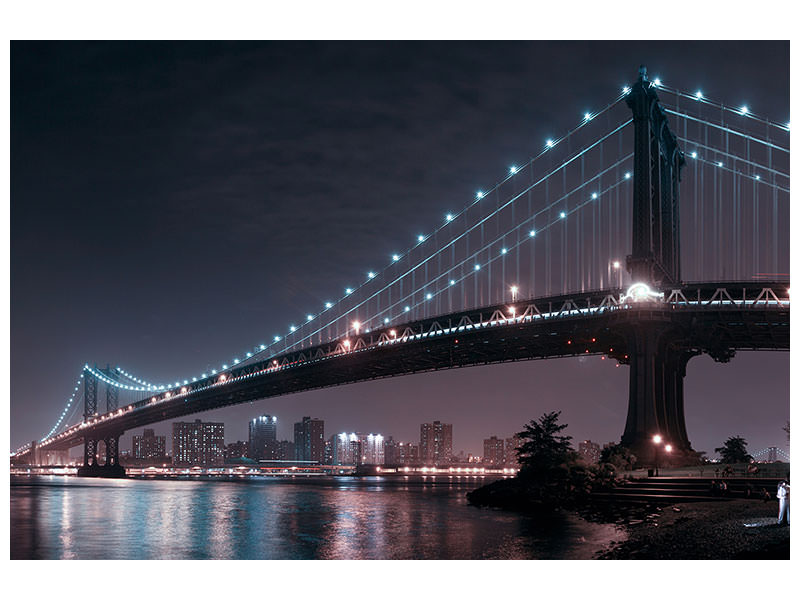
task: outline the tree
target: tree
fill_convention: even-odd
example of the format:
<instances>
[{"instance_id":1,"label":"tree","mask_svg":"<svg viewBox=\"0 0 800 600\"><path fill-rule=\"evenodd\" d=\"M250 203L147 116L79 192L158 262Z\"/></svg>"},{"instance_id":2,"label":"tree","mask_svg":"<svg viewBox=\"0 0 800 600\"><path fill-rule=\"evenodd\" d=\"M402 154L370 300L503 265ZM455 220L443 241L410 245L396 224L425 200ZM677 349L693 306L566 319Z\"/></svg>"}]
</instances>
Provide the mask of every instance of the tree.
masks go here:
<instances>
[{"instance_id":1,"label":"tree","mask_svg":"<svg viewBox=\"0 0 800 600\"><path fill-rule=\"evenodd\" d=\"M790 423L791 422L787 421L785 427L781 428L786 432L787 440L787 445L789 444L790 440Z\"/></svg>"},{"instance_id":2,"label":"tree","mask_svg":"<svg viewBox=\"0 0 800 600\"><path fill-rule=\"evenodd\" d=\"M746 463L753 459L747 452L745 439L739 436L729 437L724 443L722 447L715 448L715 452L720 453L722 463Z\"/></svg>"},{"instance_id":3,"label":"tree","mask_svg":"<svg viewBox=\"0 0 800 600\"><path fill-rule=\"evenodd\" d=\"M609 464L613 466L619 471L632 470L637 461L636 455L631 452L630 449L620 444L610 444L601 451L600 464Z\"/></svg>"},{"instance_id":4,"label":"tree","mask_svg":"<svg viewBox=\"0 0 800 600\"><path fill-rule=\"evenodd\" d=\"M566 428L567 424L558 425L558 419L561 413L559 411L544 414L538 421L532 419L518 435L524 442L517 450L518 461L521 467L521 471L534 472L544 472L575 459L575 454L570 445L571 436L557 435Z\"/></svg>"}]
</instances>

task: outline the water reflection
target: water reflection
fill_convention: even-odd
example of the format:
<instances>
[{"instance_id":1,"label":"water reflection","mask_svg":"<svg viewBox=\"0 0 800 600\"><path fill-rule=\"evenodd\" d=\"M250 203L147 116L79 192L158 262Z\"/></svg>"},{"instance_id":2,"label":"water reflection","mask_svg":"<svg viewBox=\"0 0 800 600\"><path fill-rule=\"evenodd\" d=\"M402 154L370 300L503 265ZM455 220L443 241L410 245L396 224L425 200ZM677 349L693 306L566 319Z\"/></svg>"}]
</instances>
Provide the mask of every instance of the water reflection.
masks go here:
<instances>
[{"instance_id":1,"label":"water reflection","mask_svg":"<svg viewBox=\"0 0 800 600\"><path fill-rule=\"evenodd\" d=\"M11 478L11 558L250 559L373 559L588 558L610 538L619 537L612 527L592 525L573 517L538 519L504 512L481 510L467 506L464 494L481 483L475 479L447 478L430 479L347 478L215 481L179 480L97 480L62 477Z\"/></svg>"}]
</instances>

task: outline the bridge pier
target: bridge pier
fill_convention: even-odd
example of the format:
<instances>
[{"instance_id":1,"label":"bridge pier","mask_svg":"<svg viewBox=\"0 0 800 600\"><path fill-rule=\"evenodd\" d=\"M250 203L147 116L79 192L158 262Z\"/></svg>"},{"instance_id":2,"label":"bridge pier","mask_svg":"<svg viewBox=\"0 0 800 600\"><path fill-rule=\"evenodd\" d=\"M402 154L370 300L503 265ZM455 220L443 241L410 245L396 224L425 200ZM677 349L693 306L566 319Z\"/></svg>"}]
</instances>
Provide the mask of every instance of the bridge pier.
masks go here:
<instances>
[{"instance_id":1,"label":"bridge pier","mask_svg":"<svg viewBox=\"0 0 800 600\"><path fill-rule=\"evenodd\" d=\"M693 451L686 431L684 411L684 380L688 361L700 352L684 347L679 341L687 339L669 319L649 319L644 314L637 320L631 320L627 327L630 370L629 401L626 424L621 442L640 457L640 462L648 462L656 453L652 436L659 434L663 439L662 444L671 444L675 457Z\"/></svg>"},{"instance_id":2,"label":"bridge pier","mask_svg":"<svg viewBox=\"0 0 800 600\"><path fill-rule=\"evenodd\" d=\"M84 441L84 465L77 470L77 476L88 477L115 478L121 478L126 476L125 469L119 463L119 435L114 435L103 438L106 456L105 464L101 465L97 463L97 451L100 440L86 438Z\"/></svg>"}]
</instances>

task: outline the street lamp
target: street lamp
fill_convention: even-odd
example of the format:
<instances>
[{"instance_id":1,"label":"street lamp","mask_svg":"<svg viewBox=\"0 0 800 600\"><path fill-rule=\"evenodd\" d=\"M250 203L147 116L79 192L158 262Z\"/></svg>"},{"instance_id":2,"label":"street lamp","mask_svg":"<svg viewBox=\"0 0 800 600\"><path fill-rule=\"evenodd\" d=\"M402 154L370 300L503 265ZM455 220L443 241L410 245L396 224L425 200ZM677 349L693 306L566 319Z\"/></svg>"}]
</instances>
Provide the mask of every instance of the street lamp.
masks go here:
<instances>
[{"instance_id":1,"label":"street lamp","mask_svg":"<svg viewBox=\"0 0 800 600\"><path fill-rule=\"evenodd\" d=\"M517 300L516 299L517 295L519 289L517 285L511 285L510 289L512 296L512 302Z\"/></svg>"},{"instance_id":2,"label":"street lamp","mask_svg":"<svg viewBox=\"0 0 800 600\"><path fill-rule=\"evenodd\" d=\"M653 436L652 440L654 444L654 467L655 477L659 476L658 465L658 450L659 446L662 441L662 436L657 434Z\"/></svg>"}]
</instances>

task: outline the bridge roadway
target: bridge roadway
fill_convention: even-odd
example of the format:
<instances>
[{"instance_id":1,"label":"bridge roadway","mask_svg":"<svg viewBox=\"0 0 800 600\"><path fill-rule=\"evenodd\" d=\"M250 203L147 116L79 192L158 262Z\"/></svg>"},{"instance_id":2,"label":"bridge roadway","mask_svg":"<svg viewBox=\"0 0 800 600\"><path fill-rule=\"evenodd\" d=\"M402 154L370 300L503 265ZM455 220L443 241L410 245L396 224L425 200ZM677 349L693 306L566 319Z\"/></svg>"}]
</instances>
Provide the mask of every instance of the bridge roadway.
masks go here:
<instances>
[{"instance_id":1,"label":"bridge roadway","mask_svg":"<svg viewBox=\"0 0 800 600\"><path fill-rule=\"evenodd\" d=\"M633 299L617 289L524 300L444 315L368 332L243 365L170 392L161 392L142 401L93 418L39 444L39 450L63 449L81 444L85 438L103 439L135 428L212 409L315 389L420 372L514 361L603 354L624 364L629 362L636 340L636 331L648 323L669 329L669 345L692 356L704 352L721 361L728 361L737 350L789 350L789 284L784 282L735 282L687 284L676 290L664 289L664 296Z\"/></svg>"}]
</instances>

